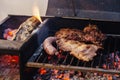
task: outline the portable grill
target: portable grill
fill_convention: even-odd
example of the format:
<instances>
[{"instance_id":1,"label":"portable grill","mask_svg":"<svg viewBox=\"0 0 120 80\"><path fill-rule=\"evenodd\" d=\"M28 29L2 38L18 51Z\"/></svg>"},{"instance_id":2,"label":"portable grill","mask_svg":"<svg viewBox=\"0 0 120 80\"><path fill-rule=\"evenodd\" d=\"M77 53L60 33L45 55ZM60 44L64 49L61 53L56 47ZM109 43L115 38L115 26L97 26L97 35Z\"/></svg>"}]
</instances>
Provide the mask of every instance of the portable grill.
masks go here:
<instances>
[{"instance_id":1,"label":"portable grill","mask_svg":"<svg viewBox=\"0 0 120 80\"><path fill-rule=\"evenodd\" d=\"M41 27L37 34L38 34L38 42L40 46L39 47L34 53L32 57L28 60L27 65L29 67L39 68L43 67L44 68L48 68L64 70L72 70L86 72L97 72L101 73L116 74L120 75L120 70L116 67L115 69L113 61L114 62L120 63L118 62L117 62L115 57L116 55L120 55L119 51L120 51L120 34L119 30L115 30L114 32L114 29L119 29L119 27L118 27L120 24L119 22L108 21L90 20L70 18L64 18L52 17L54 18L49 18L46 20L40 25ZM57 31L62 28L70 28L83 29L85 25L89 25L87 24L96 24L101 31L106 34L107 38L104 43L104 50L100 51L97 52L97 56L91 61L89 62L85 62L77 59L71 55L67 52L62 53L58 56L50 56L46 53L45 52L42 46L42 42L45 41L43 40L49 36L54 36L56 31ZM113 60L109 60L109 56L114 52L114 58L111 59ZM104 69L103 66L103 64L107 64L106 65L111 68L108 68ZM116 27L116 28L114 27L115 25Z\"/></svg>"}]
</instances>

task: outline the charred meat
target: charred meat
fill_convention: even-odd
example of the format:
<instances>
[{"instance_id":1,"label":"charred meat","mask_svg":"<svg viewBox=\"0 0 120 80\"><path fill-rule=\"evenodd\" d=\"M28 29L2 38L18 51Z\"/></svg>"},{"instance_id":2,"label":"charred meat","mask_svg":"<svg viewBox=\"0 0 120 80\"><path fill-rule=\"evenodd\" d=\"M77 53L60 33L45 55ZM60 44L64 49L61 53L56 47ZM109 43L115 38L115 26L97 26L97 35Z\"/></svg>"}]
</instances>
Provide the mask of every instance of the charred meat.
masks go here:
<instances>
[{"instance_id":1,"label":"charred meat","mask_svg":"<svg viewBox=\"0 0 120 80\"><path fill-rule=\"evenodd\" d=\"M61 29L57 32L56 33L56 37L59 38L64 38L68 40L73 40L86 43L89 44L87 43L94 44L100 46L102 46L102 43L105 39L105 35L98 29L96 25L90 25L86 26L83 30L83 31L77 29L73 29L65 28Z\"/></svg>"},{"instance_id":2,"label":"charred meat","mask_svg":"<svg viewBox=\"0 0 120 80\"><path fill-rule=\"evenodd\" d=\"M102 43L105 39L105 35L98 29L96 25L89 25L85 27L83 31L84 35L83 36L85 42L92 43L99 46L102 46Z\"/></svg>"},{"instance_id":3,"label":"charred meat","mask_svg":"<svg viewBox=\"0 0 120 80\"><path fill-rule=\"evenodd\" d=\"M84 41L84 39L82 35L84 35L84 34L81 30L75 29L63 28L64 29L60 29L60 30L56 32L55 36L60 39L63 38L67 39L68 40L82 41Z\"/></svg>"},{"instance_id":4,"label":"charred meat","mask_svg":"<svg viewBox=\"0 0 120 80\"><path fill-rule=\"evenodd\" d=\"M57 38L56 42L59 48L64 51L69 51L70 53L71 54L80 60L87 61L88 61L92 60L95 55L97 55L96 52L98 49L102 48L102 43L105 38L105 35L98 29L96 25L90 25L86 27L83 30L83 31L76 29L67 29L69 28L65 29L66 28L62 29L61 28L58 32L57 31L55 35Z\"/></svg>"},{"instance_id":5,"label":"charred meat","mask_svg":"<svg viewBox=\"0 0 120 80\"><path fill-rule=\"evenodd\" d=\"M96 52L98 49L102 48L102 43L105 38L105 35L98 29L96 25L90 25L86 27L82 30L74 29L65 28L61 29L55 33L55 37L49 37L44 40L43 45L44 49L49 55L53 55L57 53L57 54L59 53L56 48L52 45L53 42L57 42L56 43L59 49L66 52L67 51L68 53L69 51L71 55L72 55L80 60L87 61L89 61L93 59L93 57L97 55Z\"/></svg>"}]
</instances>

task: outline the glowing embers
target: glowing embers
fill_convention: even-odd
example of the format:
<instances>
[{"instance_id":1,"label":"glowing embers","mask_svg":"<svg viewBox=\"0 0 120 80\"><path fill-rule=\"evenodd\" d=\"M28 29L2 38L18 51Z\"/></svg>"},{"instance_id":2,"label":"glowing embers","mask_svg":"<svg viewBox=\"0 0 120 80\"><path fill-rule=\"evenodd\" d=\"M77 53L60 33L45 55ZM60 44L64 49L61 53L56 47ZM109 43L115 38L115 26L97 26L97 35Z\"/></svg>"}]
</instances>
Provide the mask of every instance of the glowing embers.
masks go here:
<instances>
[{"instance_id":1,"label":"glowing embers","mask_svg":"<svg viewBox=\"0 0 120 80\"><path fill-rule=\"evenodd\" d=\"M19 67L19 57L14 55L9 55L5 54L7 55L0 55L0 80L20 80L20 76Z\"/></svg>"},{"instance_id":2,"label":"glowing embers","mask_svg":"<svg viewBox=\"0 0 120 80\"><path fill-rule=\"evenodd\" d=\"M17 29L14 29L9 28L5 29L3 34L3 38L8 40L12 40L14 35L15 35Z\"/></svg>"},{"instance_id":3,"label":"glowing embers","mask_svg":"<svg viewBox=\"0 0 120 80\"><path fill-rule=\"evenodd\" d=\"M41 68L39 69L38 70L36 74L33 78L35 80L117 80L118 75L107 74L101 73L97 73L87 72L83 72L71 70L72 71L68 70L64 70L50 69Z\"/></svg>"},{"instance_id":4,"label":"glowing embers","mask_svg":"<svg viewBox=\"0 0 120 80\"><path fill-rule=\"evenodd\" d=\"M114 52L113 52L106 56L104 63L105 62L103 65L103 68L106 69L111 69L120 70L120 52L118 51Z\"/></svg>"},{"instance_id":5,"label":"glowing embers","mask_svg":"<svg viewBox=\"0 0 120 80\"><path fill-rule=\"evenodd\" d=\"M53 69L43 68L39 68L37 71L37 72L33 78L35 80L116 80L120 79L120 75L118 74L111 74L102 72L96 73L98 72L92 72L86 71L86 72L70 70L63 70ZM101 59L103 59L103 63L100 65L102 65L101 68L104 70L118 70L119 72L120 68L120 52L119 51L113 52L106 55L100 57L105 57ZM46 60L55 65L60 62L61 64L61 59L63 59L62 62L66 62L66 57L64 54L63 56L61 51L60 50L60 54L56 55L56 57L50 56L48 56ZM74 62L75 63L72 59L73 62L70 61L72 60L69 60L70 65L72 63ZM58 60L58 61L56 60L57 58ZM43 58L42 60L44 61ZM68 57L70 57L69 55ZM64 59L65 61L63 61ZM97 66L95 67L97 68ZM45 56L44 57L45 59ZM98 66L99 67L101 66Z\"/></svg>"},{"instance_id":6,"label":"glowing embers","mask_svg":"<svg viewBox=\"0 0 120 80\"><path fill-rule=\"evenodd\" d=\"M10 26L6 26L4 27L8 27L2 31L2 38L9 40L16 41L23 41L27 39L29 35L30 36L32 34L33 30L37 28L40 23L40 22L37 18L33 16L33 17L28 18L23 22L20 24L15 27L17 28L14 28L14 23L12 27L12 25Z\"/></svg>"}]
</instances>

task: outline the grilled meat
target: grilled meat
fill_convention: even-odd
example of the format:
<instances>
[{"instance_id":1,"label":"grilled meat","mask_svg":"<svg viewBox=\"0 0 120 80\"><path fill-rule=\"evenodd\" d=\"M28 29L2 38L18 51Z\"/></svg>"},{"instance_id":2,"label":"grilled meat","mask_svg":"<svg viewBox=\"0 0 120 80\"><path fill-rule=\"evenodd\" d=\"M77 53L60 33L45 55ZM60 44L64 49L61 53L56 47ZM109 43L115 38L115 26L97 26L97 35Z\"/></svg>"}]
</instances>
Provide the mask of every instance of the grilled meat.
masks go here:
<instances>
[{"instance_id":1,"label":"grilled meat","mask_svg":"<svg viewBox=\"0 0 120 80\"><path fill-rule=\"evenodd\" d=\"M58 33L57 31L55 35L57 38L56 42L59 48L64 51L69 51L70 53L71 54L80 60L87 61L92 60L92 58L96 55L96 51L100 48L101 48L102 44L102 42L105 38L104 34L94 25L90 25L86 27L85 27L83 31L75 29L67 29L69 28L65 29L65 28L58 31Z\"/></svg>"},{"instance_id":2,"label":"grilled meat","mask_svg":"<svg viewBox=\"0 0 120 80\"><path fill-rule=\"evenodd\" d=\"M102 46L102 43L105 39L105 35L98 29L96 25L89 25L85 27L83 31L84 33L83 38L84 36L84 41L87 42L92 43L99 46Z\"/></svg>"},{"instance_id":3,"label":"grilled meat","mask_svg":"<svg viewBox=\"0 0 120 80\"><path fill-rule=\"evenodd\" d=\"M90 25L86 27L83 30L83 31L77 29L73 29L65 28L61 29L55 33L55 37L50 37L46 38L44 42L43 43L44 50L50 55L58 54L58 52L56 48L52 45L53 42L57 42L56 43L60 50L71 52L69 53L74 56L80 60L87 61L88 61L92 60L95 55L97 55L96 52L99 48L103 48L100 46L102 46L102 42L105 38L104 34L94 25Z\"/></svg>"},{"instance_id":4,"label":"grilled meat","mask_svg":"<svg viewBox=\"0 0 120 80\"><path fill-rule=\"evenodd\" d=\"M100 47L93 44L85 44L85 43L73 40L67 40L63 38L60 39L56 41L56 42L59 47L61 50L70 52L70 54L71 54L80 60L87 61L92 60L92 59L96 54L96 52L98 49Z\"/></svg>"},{"instance_id":5,"label":"grilled meat","mask_svg":"<svg viewBox=\"0 0 120 80\"><path fill-rule=\"evenodd\" d=\"M43 47L47 54L48 53L50 55L58 54L58 53L57 49L51 44L54 43L56 41L56 37L49 37L45 39L43 43Z\"/></svg>"},{"instance_id":6,"label":"grilled meat","mask_svg":"<svg viewBox=\"0 0 120 80\"><path fill-rule=\"evenodd\" d=\"M105 35L98 29L96 25L90 25L86 26L83 30L83 31L77 29L73 29L65 28L61 29L57 32L55 33L57 34L55 34L57 38L64 38L68 40L73 40L86 43L94 44L100 46L102 46L102 43L105 39Z\"/></svg>"},{"instance_id":7,"label":"grilled meat","mask_svg":"<svg viewBox=\"0 0 120 80\"><path fill-rule=\"evenodd\" d=\"M61 29L57 32L56 32L55 36L58 38L64 38L68 40L73 40L80 41L84 41L84 39L82 35L84 35L82 31L77 29L74 29L64 28L62 29Z\"/></svg>"}]
</instances>

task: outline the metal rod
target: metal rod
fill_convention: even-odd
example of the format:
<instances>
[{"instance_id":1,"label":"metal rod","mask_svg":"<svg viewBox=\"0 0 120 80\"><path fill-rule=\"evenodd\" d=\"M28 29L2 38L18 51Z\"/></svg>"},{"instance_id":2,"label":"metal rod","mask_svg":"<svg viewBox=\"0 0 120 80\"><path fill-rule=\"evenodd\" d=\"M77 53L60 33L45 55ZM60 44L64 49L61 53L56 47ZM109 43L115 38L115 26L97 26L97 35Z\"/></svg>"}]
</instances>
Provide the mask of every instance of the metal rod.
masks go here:
<instances>
[{"instance_id":1,"label":"metal rod","mask_svg":"<svg viewBox=\"0 0 120 80\"><path fill-rule=\"evenodd\" d=\"M94 61L94 59L91 64L91 67L93 67Z\"/></svg>"},{"instance_id":2,"label":"metal rod","mask_svg":"<svg viewBox=\"0 0 120 80\"><path fill-rule=\"evenodd\" d=\"M63 62L64 65L66 61L69 54L68 52Z\"/></svg>"},{"instance_id":3,"label":"metal rod","mask_svg":"<svg viewBox=\"0 0 120 80\"><path fill-rule=\"evenodd\" d=\"M77 16L76 11L76 9L74 0L71 0L72 4L72 8L74 16Z\"/></svg>"},{"instance_id":4,"label":"metal rod","mask_svg":"<svg viewBox=\"0 0 120 80\"><path fill-rule=\"evenodd\" d=\"M116 74L120 75L120 71L116 70L110 70L112 69L107 70L99 68L93 68L83 67L71 66L67 65L69 66L63 65L56 65L50 64L38 63L28 62L27 65L29 67L41 68L39 67L48 68L55 69L68 70L72 70L84 72L88 72L86 71L93 72L103 73L112 74Z\"/></svg>"},{"instance_id":5,"label":"metal rod","mask_svg":"<svg viewBox=\"0 0 120 80\"><path fill-rule=\"evenodd\" d=\"M106 36L107 36L110 37L108 36L113 37L120 37L120 34L106 34Z\"/></svg>"},{"instance_id":6,"label":"metal rod","mask_svg":"<svg viewBox=\"0 0 120 80\"><path fill-rule=\"evenodd\" d=\"M59 64L59 61L62 59L60 58L59 58L56 63L57 64Z\"/></svg>"},{"instance_id":7,"label":"metal rod","mask_svg":"<svg viewBox=\"0 0 120 80\"><path fill-rule=\"evenodd\" d=\"M117 38L115 38L114 50L114 62L115 60L116 53L117 43Z\"/></svg>"},{"instance_id":8,"label":"metal rod","mask_svg":"<svg viewBox=\"0 0 120 80\"><path fill-rule=\"evenodd\" d=\"M43 53L39 53L41 54L39 56L35 62L38 62L41 57L42 57Z\"/></svg>"},{"instance_id":9,"label":"metal rod","mask_svg":"<svg viewBox=\"0 0 120 80\"><path fill-rule=\"evenodd\" d=\"M81 60L78 60L76 66L78 66L80 61Z\"/></svg>"},{"instance_id":10,"label":"metal rod","mask_svg":"<svg viewBox=\"0 0 120 80\"><path fill-rule=\"evenodd\" d=\"M85 61L83 66L85 67L87 62L86 63Z\"/></svg>"},{"instance_id":11,"label":"metal rod","mask_svg":"<svg viewBox=\"0 0 120 80\"><path fill-rule=\"evenodd\" d=\"M43 61L43 63L46 61L47 57L45 57Z\"/></svg>"},{"instance_id":12,"label":"metal rod","mask_svg":"<svg viewBox=\"0 0 120 80\"><path fill-rule=\"evenodd\" d=\"M99 61L98 66L99 67L100 66L102 54L101 52Z\"/></svg>"},{"instance_id":13,"label":"metal rod","mask_svg":"<svg viewBox=\"0 0 120 80\"><path fill-rule=\"evenodd\" d=\"M43 49L43 44L41 44L35 52L32 57L27 61L32 62L33 62L37 59L40 54L41 56L41 52Z\"/></svg>"},{"instance_id":14,"label":"metal rod","mask_svg":"<svg viewBox=\"0 0 120 80\"><path fill-rule=\"evenodd\" d=\"M108 48L107 52L109 55L110 51L111 43L111 37L108 42L108 43L107 47L108 45L107 49ZM109 67L108 65L109 63L107 58L109 58L109 56L108 54L106 60L107 70Z\"/></svg>"},{"instance_id":15,"label":"metal rod","mask_svg":"<svg viewBox=\"0 0 120 80\"><path fill-rule=\"evenodd\" d=\"M70 66L71 65L74 59L74 58L73 56L70 62Z\"/></svg>"}]
</instances>

